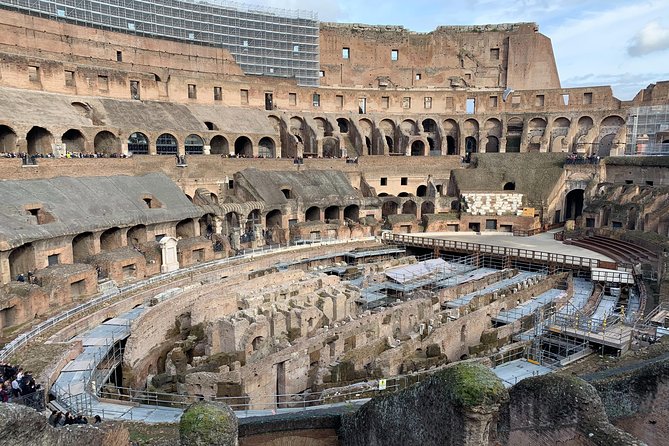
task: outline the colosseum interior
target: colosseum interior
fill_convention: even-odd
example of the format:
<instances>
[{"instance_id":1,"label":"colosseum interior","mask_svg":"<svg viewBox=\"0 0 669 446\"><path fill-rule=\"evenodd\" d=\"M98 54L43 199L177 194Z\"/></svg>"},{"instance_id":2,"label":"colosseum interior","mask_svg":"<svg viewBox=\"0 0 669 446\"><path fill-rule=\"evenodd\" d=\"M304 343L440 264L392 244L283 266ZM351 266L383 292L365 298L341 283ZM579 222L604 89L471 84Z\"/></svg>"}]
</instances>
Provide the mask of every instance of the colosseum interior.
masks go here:
<instances>
[{"instance_id":1,"label":"colosseum interior","mask_svg":"<svg viewBox=\"0 0 669 446\"><path fill-rule=\"evenodd\" d=\"M2 404L0 419L13 444L167 445L171 444L310 445L666 445L669 383L669 226L669 80L651 84L627 102L615 98L610 87L562 88L550 39L533 23L442 27L420 34L401 27L320 23L315 16L259 12L261 20L301 24L300 42L258 62L261 39L226 45L204 41L206 32L180 37L114 16L114 4L100 3L113 20L102 24L78 15L78 5L58 6L50 0L0 0L0 324L2 343L0 362L21 365L42 387L35 398L14 397L19 404L42 407L42 413ZM232 441L189 443L185 414L207 401L233 410ZM103 426L53 427L46 422L51 410L103 419ZM173 0L152 0L146 3L164 7Z\"/></svg>"}]
</instances>

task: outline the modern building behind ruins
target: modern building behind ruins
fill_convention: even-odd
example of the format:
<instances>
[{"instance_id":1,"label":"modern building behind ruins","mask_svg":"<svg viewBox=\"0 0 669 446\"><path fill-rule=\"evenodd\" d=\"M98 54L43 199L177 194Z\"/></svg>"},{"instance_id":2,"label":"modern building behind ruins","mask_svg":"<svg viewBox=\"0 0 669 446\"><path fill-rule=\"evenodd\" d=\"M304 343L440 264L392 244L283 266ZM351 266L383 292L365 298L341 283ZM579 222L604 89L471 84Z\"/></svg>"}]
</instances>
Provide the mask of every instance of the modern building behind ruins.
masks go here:
<instances>
[{"instance_id":1,"label":"modern building behind ruins","mask_svg":"<svg viewBox=\"0 0 669 446\"><path fill-rule=\"evenodd\" d=\"M294 394L372 377L401 374L471 357L496 361L507 353L544 345L558 349L565 337L527 341L550 324L534 320L536 314L561 314L560 329L570 329L589 342L608 324L619 323L627 337L607 346L623 353L639 333L641 315L667 300L666 253L669 230L669 162L669 151L669 80L650 85L629 102L615 98L609 86L566 88L561 86L550 40L532 23L441 27L424 34L393 26L323 23L311 12L262 9L230 4L163 0L106 2L0 0L0 191L0 329L13 330L53 316L104 293L173 278L157 296L121 304L138 319L124 335L123 383L146 390L162 389L181 396L234 397L253 405L273 389ZM511 240L564 227L553 236L598 253L607 259L499 249L400 236L428 232L506 233ZM236 264L237 254L279 246L272 260ZM406 281L403 275L427 265L425 275ZM98 322L118 323L112 313L90 317ZM322 241L337 241L346 247L307 247ZM434 256L424 264L406 253ZM604 315L594 330L583 322ZM568 307L577 300L585 317ZM75 333L66 330L60 339L68 342ZM663 309L652 315L663 326ZM290 403L278 398L277 409Z\"/></svg>"}]
</instances>

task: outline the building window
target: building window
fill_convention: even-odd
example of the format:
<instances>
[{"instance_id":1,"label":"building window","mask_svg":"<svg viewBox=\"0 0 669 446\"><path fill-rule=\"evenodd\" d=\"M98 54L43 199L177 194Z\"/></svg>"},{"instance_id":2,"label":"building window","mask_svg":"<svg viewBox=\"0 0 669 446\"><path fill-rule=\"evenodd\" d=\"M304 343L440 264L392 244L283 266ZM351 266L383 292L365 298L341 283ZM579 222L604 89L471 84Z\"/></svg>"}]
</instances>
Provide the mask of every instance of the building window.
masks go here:
<instances>
[{"instance_id":1,"label":"building window","mask_svg":"<svg viewBox=\"0 0 669 446\"><path fill-rule=\"evenodd\" d=\"M222 99L222 87L218 86L216 87L214 87L213 92L215 101L221 101Z\"/></svg>"},{"instance_id":2,"label":"building window","mask_svg":"<svg viewBox=\"0 0 669 446\"><path fill-rule=\"evenodd\" d=\"M432 107L432 97L424 97L424 108L427 109L431 109Z\"/></svg>"},{"instance_id":3,"label":"building window","mask_svg":"<svg viewBox=\"0 0 669 446\"><path fill-rule=\"evenodd\" d=\"M398 59L399 53L397 49L393 49L392 51L391 49L391 61L397 61Z\"/></svg>"},{"instance_id":4,"label":"building window","mask_svg":"<svg viewBox=\"0 0 669 446\"><path fill-rule=\"evenodd\" d=\"M65 70L64 75L65 73L65 85L68 87L74 87L75 85L75 72L73 71Z\"/></svg>"},{"instance_id":5,"label":"building window","mask_svg":"<svg viewBox=\"0 0 669 446\"><path fill-rule=\"evenodd\" d=\"M336 104L339 109L343 109L344 105L344 99L343 95L336 95Z\"/></svg>"},{"instance_id":6,"label":"building window","mask_svg":"<svg viewBox=\"0 0 669 446\"><path fill-rule=\"evenodd\" d=\"M123 60L122 51L116 51L116 61L118 62L122 62Z\"/></svg>"},{"instance_id":7,"label":"building window","mask_svg":"<svg viewBox=\"0 0 669 446\"><path fill-rule=\"evenodd\" d=\"M498 106L498 97L496 96L490 96L489 101L489 107L492 109L496 109Z\"/></svg>"},{"instance_id":8,"label":"building window","mask_svg":"<svg viewBox=\"0 0 669 446\"><path fill-rule=\"evenodd\" d=\"M511 102L512 104L512 108L519 108L521 103L521 97L518 95L513 95L512 98Z\"/></svg>"},{"instance_id":9,"label":"building window","mask_svg":"<svg viewBox=\"0 0 669 446\"><path fill-rule=\"evenodd\" d=\"M411 98L409 97L403 97L402 102L402 108L405 109L410 109L411 107Z\"/></svg>"},{"instance_id":10,"label":"building window","mask_svg":"<svg viewBox=\"0 0 669 446\"><path fill-rule=\"evenodd\" d=\"M563 94L562 97L563 103L565 106L569 105L570 94Z\"/></svg>"},{"instance_id":11,"label":"building window","mask_svg":"<svg viewBox=\"0 0 669 446\"><path fill-rule=\"evenodd\" d=\"M293 53L298 53L299 51L299 45L293 45Z\"/></svg>"},{"instance_id":12,"label":"building window","mask_svg":"<svg viewBox=\"0 0 669 446\"><path fill-rule=\"evenodd\" d=\"M350 59L350 48L346 47L345 47L343 48L342 49L342 58L346 60Z\"/></svg>"},{"instance_id":13,"label":"building window","mask_svg":"<svg viewBox=\"0 0 669 446\"><path fill-rule=\"evenodd\" d=\"M194 84L188 84L188 98L191 99L196 99L197 97L197 86Z\"/></svg>"},{"instance_id":14,"label":"building window","mask_svg":"<svg viewBox=\"0 0 669 446\"><path fill-rule=\"evenodd\" d=\"M404 185L408 185L408 177L401 177L401 185L406 186Z\"/></svg>"},{"instance_id":15,"label":"building window","mask_svg":"<svg viewBox=\"0 0 669 446\"><path fill-rule=\"evenodd\" d=\"M240 92L240 98L241 104L246 105L249 103L249 93L247 89L241 89Z\"/></svg>"},{"instance_id":16,"label":"building window","mask_svg":"<svg viewBox=\"0 0 669 446\"><path fill-rule=\"evenodd\" d=\"M384 96L381 98L382 108L387 109L389 108L390 97L388 96Z\"/></svg>"},{"instance_id":17,"label":"building window","mask_svg":"<svg viewBox=\"0 0 669 446\"><path fill-rule=\"evenodd\" d=\"M453 110L454 106L454 98L452 97L446 97L445 100L445 109L448 110Z\"/></svg>"},{"instance_id":18,"label":"building window","mask_svg":"<svg viewBox=\"0 0 669 446\"><path fill-rule=\"evenodd\" d=\"M312 97L312 102L314 107L320 107L320 94L316 93L314 93Z\"/></svg>"},{"instance_id":19,"label":"building window","mask_svg":"<svg viewBox=\"0 0 669 446\"><path fill-rule=\"evenodd\" d=\"M471 114L477 113L476 112L476 102L475 98L467 98L466 103L466 113Z\"/></svg>"},{"instance_id":20,"label":"building window","mask_svg":"<svg viewBox=\"0 0 669 446\"><path fill-rule=\"evenodd\" d=\"M422 77L421 73L416 73L415 76L415 80L421 80L422 78Z\"/></svg>"},{"instance_id":21,"label":"building window","mask_svg":"<svg viewBox=\"0 0 669 446\"><path fill-rule=\"evenodd\" d=\"M138 81L131 80L130 83L130 95L131 99L136 100L140 100L140 82Z\"/></svg>"},{"instance_id":22,"label":"building window","mask_svg":"<svg viewBox=\"0 0 669 446\"><path fill-rule=\"evenodd\" d=\"M29 81L34 82L39 82L40 78L40 74L39 67L37 66L28 66L28 73Z\"/></svg>"},{"instance_id":23,"label":"building window","mask_svg":"<svg viewBox=\"0 0 669 446\"><path fill-rule=\"evenodd\" d=\"M60 254L52 254L47 257L48 266L53 266L58 265L60 260L59 258Z\"/></svg>"},{"instance_id":24,"label":"building window","mask_svg":"<svg viewBox=\"0 0 669 446\"><path fill-rule=\"evenodd\" d=\"M471 73L466 73L465 76L465 80L470 81L471 81L472 76Z\"/></svg>"},{"instance_id":25,"label":"building window","mask_svg":"<svg viewBox=\"0 0 669 446\"><path fill-rule=\"evenodd\" d=\"M98 77L98 86L99 90L105 92L109 90L109 83L108 76L100 75Z\"/></svg>"},{"instance_id":26,"label":"building window","mask_svg":"<svg viewBox=\"0 0 669 446\"><path fill-rule=\"evenodd\" d=\"M325 72L324 70L320 70L319 73L319 77L323 78L324 76L325 78Z\"/></svg>"},{"instance_id":27,"label":"building window","mask_svg":"<svg viewBox=\"0 0 669 446\"><path fill-rule=\"evenodd\" d=\"M381 177L380 180L380 185L383 186L387 186L387 178L385 177Z\"/></svg>"},{"instance_id":28,"label":"building window","mask_svg":"<svg viewBox=\"0 0 669 446\"><path fill-rule=\"evenodd\" d=\"M583 98L583 104L586 105L592 104L593 100L593 93L589 92L588 93L584 93Z\"/></svg>"},{"instance_id":29,"label":"building window","mask_svg":"<svg viewBox=\"0 0 669 446\"><path fill-rule=\"evenodd\" d=\"M500 52L499 48L491 48L490 51L490 60L499 60L500 56Z\"/></svg>"},{"instance_id":30,"label":"building window","mask_svg":"<svg viewBox=\"0 0 669 446\"><path fill-rule=\"evenodd\" d=\"M289 93L289 105L294 106L298 105L297 104L297 94L295 93Z\"/></svg>"},{"instance_id":31,"label":"building window","mask_svg":"<svg viewBox=\"0 0 669 446\"><path fill-rule=\"evenodd\" d=\"M544 107L545 97L544 95L536 95L535 100L535 106L540 107Z\"/></svg>"}]
</instances>

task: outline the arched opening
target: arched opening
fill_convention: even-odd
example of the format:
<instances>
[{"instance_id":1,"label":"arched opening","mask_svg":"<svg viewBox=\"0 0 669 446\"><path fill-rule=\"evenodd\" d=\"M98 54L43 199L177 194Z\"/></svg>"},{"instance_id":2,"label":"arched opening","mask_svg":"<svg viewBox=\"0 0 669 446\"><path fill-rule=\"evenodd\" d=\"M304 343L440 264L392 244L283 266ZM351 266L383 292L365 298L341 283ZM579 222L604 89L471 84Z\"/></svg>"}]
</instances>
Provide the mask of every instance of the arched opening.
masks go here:
<instances>
[{"instance_id":1,"label":"arched opening","mask_svg":"<svg viewBox=\"0 0 669 446\"><path fill-rule=\"evenodd\" d=\"M149 143L148 139L145 134L139 132L135 132L130 135L128 139L128 152L133 155L147 155L149 152Z\"/></svg>"},{"instance_id":2,"label":"arched opening","mask_svg":"<svg viewBox=\"0 0 669 446\"><path fill-rule=\"evenodd\" d=\"M413 195L408 192L400 192L398 195L398 197L410 197Z\"/></svg>"},{"instance_id":3,"label":"arched opening","mask_svg":"<svg viewBox=\"0 0 669 446\"><path fill-rule=\"evenodd\" d=\"M305 213L305 221L319 221L320 219L320 208L314 206L307 209Z\"/></svg>"},{"instance_id":4,"label":"arched opening","mask_svg":"<svg viewBox=\"0 0 669 446\"><path fill-rule=\"evenodd\" d=\"M205 121L204 123L208 130L212 131L216 131L219 130L217 126L212 122L208 121Z\"/></svg>"},{"instance_id":5,"label":"arched opening","mask_svg":"<svg viewBox=\"0 0 669 446\"><path fill-rule=\"evenodd\" d=\"M583 206L584 200L584 189L574 189L567 194L565 200L565 220L574 219L582 215Z\"/></svg>"},{"instance_id":6,"label":"arched opening","mask_svg":"<svg viewBox=\"0 0 669 446\"><path fill-rule=\"evenodd\" d=\"M427 186L425 185L420 185L419 187L418 185L416 192L416 196L421 197L423 197L427 195Z\"/></svg>"},{"instance_id":7,"label":"arched opening","mask_svg":"<svg viewBox=\"0 0 669 446\"><path fill-rule=\"evenodd\" d=\"M202 216L198 221L200 229L200 234L205 236L206 238L211 239L215 229L214 227L215 221L215 215L210 213L209 213Z\"/></svg>"},{"instance_id":8,"label":"arched opening","mask_svg":"<svg viewBox=\"0 0 669 446\"><path fill-rule=\"evenodd\" d=\"M199 136L194 134L191 134L186 137L184 141L184 149L186 154L191 155L202 155L204 152L204 143L203 139Z\"/></svg>"},{"instance_id":9,"label":"arched opening","mask_svg":"<svg viewBox=\"0 0 669 446\"><path fill-rule=\"evenodd\" d=\"M512 153L516 153L520 152L521 139L524 126L522 119L516 117L512 117L507 123L507 133L506 152Z\"/></svg>"},{"instance_id":10,"label":"arched opening","mask_svg":"<svg viewBox=\"0 0 669 446\"><path fill-rule=\"evenodd\" d=\"M261 346L264 341L264 339L262 336L258 336L253 339L251 344L252 348L253 351L257 351Z\"/></svg>"},{"instance_id":11,"label":"arched opening","mask_svg":"<svg viewBox=\"0 0 669 446\"><path fill-rule=\"evenodd\" d=\"M411 156L424 156L425 154L425 145L423 141L421 140L415 140L411 145Z\"/></svg>"},{"instance_id":12,"label":"arched opening","mask_svg":"<svg viewBox=\"0 0 669 446\"><path fill-rule=\"evenodd\" d=\"M339 207L335 206L331 206L326 208L324 213L325 217L325 220L335 220L339 219Z\"/></svg>"},{"instance_id":13,"label":"arched opening","mask_svg":"<svg viewBox=\"0 0 669 446\"><path fill-rule=\"evenodd\" d=\"M117 227L112 227L103 232L100 236L100 247L101 251L111 251L122 247L122 231Z\"/></svg>"},{"instance_id":14,"label":"arched opening","mask_svg":"<svg viewBox=\"0 0 669 446\"><path fill-rule=\"evenodd\" d=\"M0 125L0 152L7 153L14 152L16 149L17 136L15 132L9 127L4 125Z\"/></svg>"},{"instance_id":15,"label":"arched opening","mask_svg":"<svg viewBox=\"0 0 669 446\"><path fill-rule=\"evenodd\" d=\"M515 182L508 182L504 184L503 189L503 190L508 191L514 191L516 187Z\"/></svg>"},{"instance_id":16,"label":"arched opening","mask_svg":"<svg viewBox=\"0 0 669 446\"><path fill-rule=\"evenodd\" d=\"M89 232L85 232L74 237L72 241L73 261L75 263L81 263L89 256L93 255L94 251L94 237L93 233Z\"/></svg>"},{"instance_id":17,"label":"arched opening","mask_svg":"<svg viewBox=\"0 0 669 446\"><path fill-rule=\"evenodd\" d=\"M161 135L157 138L156 145L156 153L159 155L176 155L178 151L178 144L176 139L173 135L165 133Z\"/></svg>"},{"instance_id":18,"label":"arched opening","mask_svg":"<svg viewBox=\"0 0 669 446\"><path fill-rule=\"evenodd\" d=\"M469 136L465 138L465 149L466 153L476 153L477 151L477 143L476 139L472 136Z\"/></svg>"},{"instance_id":19,"label":"arched opening","mask_svg":"<svg viewBox=\"0 0 669 446\"><path fill-rule=\"evenodd\" d=\"M145 225L140 224L132 227L128 230L127 235L127 239L128 245L134 248L138 248L143 244L147 243L147 229Z\"/></svg>"},{"instance_id":20,"label":"arched opening","mask_svg":"<svg viewBox=\"0 0 669 446\"><path fill-rule=\"evenodd\" d=\"M176 224L176 234L177 238L188 238L195 237L195 224L193 219L185 219Z\"/></svg>"},{"instance_id":21,"label":"arched opening","mask_svg":"<svg viewBox=\"0 0 669 446\"><path fill-rule=\"evenodd\" d=\"M615 134L608 134L601 138L597 151L597 156L601 157L605 157L610 156L613 146L613 142L615 138Z\"/></svg>"},{"instance_id":22,"label":"arched opening","mask_svg":"<svg viewBox=\"0 0 669 446\"><path fill-rule=\"evenodd\" d=\"M265 219L265 224L266 228L282 227L282 223L283 217L281 210L273 210L268 212Z\"/></svg>"},{"instance_id":23,"label":"arched opening","mask_svg":"<svg viewBox=\"0 0 669 446\"><path fill-rule=\"evenodd\" d=\"M275 144L272 138L267 137L263 137L259 142L258 154L260 158L274 158L275 150Z\"/></svg>"},{"instance_id":24,"label":"arched opening","mask_svg":"<svg viewBox=\"0 0 669 446\"><path fill-rule=\"evenodd\" d=\"M323 141L323 158L341 158L340 142L337 138L331 137L325 137Z\"/></svg>"},{"instance_id":25,"label":"arched opening","mask_svg":"<svg viewBox=\"0 0 669 446\"><path fill-rule=\"evenodd\" d=\"M410 200L404 203L402 207L402 214L410 214L417 215L417 206L415 202Z\"/></svg>"},{"instance_id":26,"label":"arched opening","mask_svg":"<svg viewBox=\"0 0 669 446\"><path fill-rule=\"evenodd\" d=\"M26 137L27 141L27 149L29 155L40 154L48 154L53 152L53 142L54 142L52 134L44 128L35 126L31 128Z\"/></svg>"},{"instance_id":27,"label":"arched opening","mask_svg":"<svg viewBox=\"0 0 669 446\"><path fill-rule=\"evenodd\" d=\"M119 138L111 132L107 131L102 131L97 133L94 139L94 150L96 153L109 154L120 154L122 150L121 147L121 142Z\"/></svg>"},{"instance_id":28,"label":"arched opening","mask_svg":"<svg viewBox=\"0 0 669 446\"><path fill-rule=\"evenodd\" d=\"M446 138L447 146L447 154L450 155L457 155L458 151L455 139L453 136L448 135Z\"/></svg>"},{"instance_id":29,"label":"arched opening","mask_svg":"<svg viewBox=\"0 0 669 446\"><path fill-rule=\"evenodd\" d=\"M288 188L282 188L281 191L284 196L284 198L289 199L293 199L294 197L292 193L292 190Z\"/></svg>"},{"instance_id":30,"label":"arched opening","mask_svg":"<svg viewBox=\"0 0 669 446\"><path fill-rule=\"evenodd\" d=\"M233 231L233 229L237 229L240 228L240 222L239 215L234 212L230 212L225 215L226 232L229 233Z\"/></svg>"},{"instance_id":31,"label":"arched opening","mask_svg":"<svg viewBox=\"0 0 669 446\"><path fill-rule=\"evenodd\" d=\"M499 152L499 140L497 137L493 136L488 136L488 140L486 144L486 152L489 153L495 153Z\"/></svg>"},{"instance_id":32,"label":"arched opening","mask_svg":"<svg viewBox=\"0 0 669 446\"><path fill-rule=\"evenodd\" d=\"M35 271L36 268L34 248L31 243L28 243L13 249L9 256L9 261L10 273L12 280L15 280L20 274L25 275L30 271Z\"/></svg>"},{"instance_id":33,"label":"arched opening","mask_svg":"<svg viewBox=\"0 0 669 446\"><path fill-rule=\"evenodd\" d=\"M384 218L389 215L394 215L398 213L398 204L392 201L385 201L382 206L382 217Z\"/></svg>"},{"instance_id":34,"label":"arched opening","mask_svg":"<svg viewBox=\"0 0 669 446\"><path fill-rule=\"evenodd\" d=\"M65 147L66 151L71 152L78 152L80 153L85 151L85 138L80 130L74 129L70 129L62 135L61 140Z\"/></svg>"},{"instance_id":35,"label":"arched opening","mask_svg":"<svg viewBox=\"0 0 669 446\"><path fill-rule=\"evenodd\" d=\"M348 220L356 221L356 223L359 219L359 206L355 205L350 205L344 208L344 218Z\"/></svg>"},{"instance_id":36,"label":"arched opening","mask_svg":"<svg viewBox=\"0 0 669 446\"><path fill-rule=\"evenodd\" d=\"M250 158L253 156L253 146L251 140L245 136L241 136L236 139L234 147L235 153L236 156Z\"/></svg>"},{"instance_id":37,"label":"arched opening","mask_svg":"<svg viewBox=\"0 0 669 446\"><path fill-rule=\"evenodd\" d=\"M256 225L261 225L262 223L261 213L259 209L253 209L247 216L245 228L245 232L249 235L253 233Z\"/></svg>"},{"instance_id":38,"label":"arched opening","mask_svg":"<svg viewBox=\"0 0 669 446\"><path fill-rule=\"evenodd\" d=\"M437 133L437 126L436 122L432 119L429 118L422 121L423 128L424 132L429 133Z\"/></svg>"},{"instance_id":39,"label":"arched opening","mask_svg":"<svg viewBox=\"0 0 669 446\"><path fill-rule=\"evenodd\" d=\"M210 144L210 153L218 155L229 155L229 145L227 140L224 136L216 135L211 139Z\"/></svg>"},{"instance_id":40,"label":"arched opening","mask_svg":"<svg viewBox=\"0 0 669 446\"><path fill-rule=\"evenodd\" d=\"M337 118L337 123L339 130L340 133L345 134L349 132L349 123L348 119L342 118Z\"/></svg>"},{"instance_id":41,"label":"arched opening","mask_svg":"<svg viewBox=\"0 0 669 446\"><path fill-rule=\"evenodd\" d=\"M434 214L435 210L435 208L434 204L430 201L426 201L421 204L421 215L430 214Z\"/></svg>"}]
</instances>

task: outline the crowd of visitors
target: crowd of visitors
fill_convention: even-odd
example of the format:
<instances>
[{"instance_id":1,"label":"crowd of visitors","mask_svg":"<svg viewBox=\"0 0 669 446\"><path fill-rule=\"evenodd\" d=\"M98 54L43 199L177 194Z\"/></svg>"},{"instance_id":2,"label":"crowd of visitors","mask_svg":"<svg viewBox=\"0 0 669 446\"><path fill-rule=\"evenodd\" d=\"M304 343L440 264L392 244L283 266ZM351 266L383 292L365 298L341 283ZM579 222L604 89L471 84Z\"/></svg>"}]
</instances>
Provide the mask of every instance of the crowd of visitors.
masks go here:
<instances>
[{"instance_id":1,"label":"crowd of visitors","mask_svg":"<svg viewBox=\"0 0 669 446\"><path fill-rule=\"evenodd\" d=\"M36 384L31 372L10 363L0 363L0 377L2 381L0 388L0 397L3 402L16 402L25 404L32 407L39 406L43 404L41 392L41 385Z\"/></svg>"},{"instance_id":2,"label":"crowd of visitors","mask_svg":"<svg viewBox=\"0 0 669 446\"><path fill-rule=\"evenodd\" d=\"M571 153L568 156L564 164L598 164L600 160L600 157L596 155L588 155L587 157L580 154Z\"/></svg>"},{"instance_id":3,"label":"crowd of visitors","mask_svg":"<svg viewBox=\"0 0 669 446\"><path fill-rule=\"evenodd\" d=\"M48 421L51 426L55 427L59 427L67 425L78 424L89 424L89 421L87 417L80 415L73 416L70 412L63 413L59 411L53 410L50 415ZM101 423L103 421L99 415L95 415L94 419L90 424L97 424Z\"/></svg>"},{"instance_id":4,"label":"crowd of visitors","mask_svg":"<svg viewBox=\"0 0 669 446\"><path fill-rule=\"evenodd\" d=\"M66 158L69 159L92 158L128 158L132 156L130 153L129 155L116 153L96 153L74 152L67 152L63 155L59 155L51 153L43 154L30 154L22 152L0 152L0 158L17 158L25 160L23 161L31 160L31 161L39 159L62 159Z\"/></svg>"}]
</instances>

